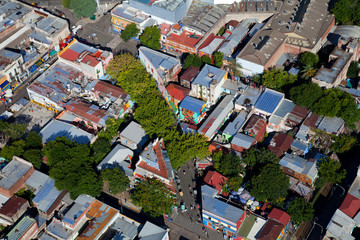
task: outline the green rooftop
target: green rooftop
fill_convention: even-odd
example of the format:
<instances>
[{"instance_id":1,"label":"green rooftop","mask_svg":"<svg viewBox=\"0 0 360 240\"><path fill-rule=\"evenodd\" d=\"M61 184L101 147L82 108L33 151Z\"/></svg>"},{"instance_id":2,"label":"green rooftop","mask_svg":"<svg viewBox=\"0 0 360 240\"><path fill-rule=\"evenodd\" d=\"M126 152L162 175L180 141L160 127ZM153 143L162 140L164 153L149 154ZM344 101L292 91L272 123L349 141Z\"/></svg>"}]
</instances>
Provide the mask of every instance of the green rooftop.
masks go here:
<instances>
[{"instance_id":1,"label":"green rooftop","mask_svg":"<svg viewBox=\"0 0 360 240\"><path fill-rule=\"evenodd\" d=\"M6 235L6 239L11 240L17 240L21 238L33 224L35 221L36 220L25 215L24 219L23 217L20 222Z\"/></svg>"},{"instance_id":2,"label":"green rooftop","mask_svg":"<svg viewBox=\"0 0 360 240\"><path fill-rule=\"evenodd\" d=\"M251 214L251 215L248 216L248 215L245 216L245 219L238 231L238 234L243 237L247 237L256 221L257 217L255 215ZM246 214L248 213L244 213Z\"/></svg>"}]
</instances>

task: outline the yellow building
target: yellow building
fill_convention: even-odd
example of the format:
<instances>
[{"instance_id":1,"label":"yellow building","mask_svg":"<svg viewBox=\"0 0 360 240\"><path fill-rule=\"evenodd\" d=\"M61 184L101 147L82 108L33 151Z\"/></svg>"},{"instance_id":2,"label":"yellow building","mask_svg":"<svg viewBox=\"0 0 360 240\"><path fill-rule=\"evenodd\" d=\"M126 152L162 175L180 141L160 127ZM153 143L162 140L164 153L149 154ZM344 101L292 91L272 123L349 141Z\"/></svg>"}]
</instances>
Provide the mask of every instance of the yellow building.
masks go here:
<instances>
[{"instance_id":1,"label":"yellow building","mask_svg":"<svg viewBox=\"0 0 360 240\"><path fill-rule=\"evenodd\" d=\"M113 30L116 33L120 33L128 24L135 23L139 29L143 29L142 28L146 22L150 20L149 15L145 14L141 11L137 9L126 6L121 4L114 8L111 13L112 18L111 19Z\"/></svg>"}]
</instances>

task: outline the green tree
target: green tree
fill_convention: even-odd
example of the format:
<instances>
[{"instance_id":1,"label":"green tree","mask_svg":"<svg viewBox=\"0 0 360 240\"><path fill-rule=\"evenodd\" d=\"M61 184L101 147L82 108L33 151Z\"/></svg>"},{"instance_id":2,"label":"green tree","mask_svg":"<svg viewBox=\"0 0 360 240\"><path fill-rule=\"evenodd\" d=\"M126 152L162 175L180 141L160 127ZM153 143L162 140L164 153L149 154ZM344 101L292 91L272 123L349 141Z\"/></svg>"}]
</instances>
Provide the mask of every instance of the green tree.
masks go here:
<instances>
[{"instance_id":1,"label":"green tree","mask_svg":"<svg viewBox=\"0 0 360 240\"><path fill-rule=\"evenodd\" d=\"M347 77L354 79L358 77L359 70L360 70L359 66L359 62L355 61L352 61L350 64L350 65L347 72Z\"/></svg>"},{"instance_id":2,"label":"green tree","mask_svg":"<svg viewBox=\"0 0 360 240\"><path fill-rule=\"evenodd\" d=\"M250 194L256 198L256 200L270 202L274 204L281 204L285 200L289 186L289 180L279 166L275 164L268 164L260 169L260 173L254 176L250 179L249 186L249 190Z\"/></svg>"},{"instance_id":3,"label":"green tree","mask_svg":"<svg viewBox=\"0 0 360 240\"><path fill-rule=\"evenodd\" d=\"M104 158L111 150L111 143L109 139L104 137L98 137L95 142L91 145L91 148L93 152L92 156L93 155L95 163L97 163L101 162Z\"/></svg>"},{"instance_id":4,"label":"green tree","mask_svg":"<svg viewBox=\"0 0 360 240\"><path fill-rule=\"evenodd\" d=\"M346 177L346 171L345 169L341 169L341 165L340 162L334 159L328 158L327 159L323 158L322 158L320 162L318 164L318 171L320 179L320 181L332 183L332 184L342 182L340 181Z\"/></svg>"},{"instance_id":5,"label":"green tree","mask_svg":"<svg viewBox=\"0 0 360 240\"><path fill-rule=\"evenodd\" d=\"M305 65L301 71L302 75L301 76L302 79L308 80L314 76L317 70L317 69L310 65Z\"/></svg>"},{"instance_id":6,"label":"green tree","mask_svg":"<svg viewBox=\"0 0 360 240\"><path fill-rule=\"evenodd\" d=\"M72 141L65 137L58 137L53 141L48 142L44 148L44 153L47 158L50 169L49 174L55 181L55 185L59 190L66 189L70 194L71 198L75 199L79 194L87 194L92 196L96 196L100 194L103 185L99 176L97 175L93 166L94 161L90 154L91 153L89 145L79 144L74 141Z\"/></svg>"},{"instance_id":7,"label":"green tree","mask_svg":"<svg viewBox=\"0 0 360 240\"><path fill-rule=\"evenodd\" d=\"M212 59L206 55L204 55L201 57L201 61L206 64L210 64L208 65L212 64Z\"/></svg>"},{"instance_id":8,"label":"green tree","mask_svg":"<svg viewBox=\"0 0 360 240\"><path fill-rule=\"evenodd\" d=\"M25 124L21 124L11 123L11 124L7 122L0 120L0 141L4 143L6 143L10 140L12 140L12 141L20 139L24 133L27 127Z\"/></svg>"},{"instance_id":9,"label":"green tree","mask_svg":"<svg viewBox=\"0 0 360 240\"><path fill-rule=\"evenodd\" d=\"M311 204L310 204L303 199L298 197L290 203L287 212L291 217L292 222L299 226L302 222L308 222L312 220L314 216L314 210Z\"/></svg>"},{"instance_id":10,"label":"green tree","mask_svg":"<svg viewBox=\"0 0 360 240\"><path fill-rule=\"evenodd\" d=\"M240 72L241 65L238 63L237 63L236 59L232 59L229 61L228 70L231 76L231 79L235 80L234 79L241 76L241 70Z\"/></svg>"},{"instance_id":11,"label":"green tree","mask_svg":"<svg viewBox=\"0 0 360 240\"><path fill-rule=\"evenodd\" d=\"M225 155L222 151L218 151L213 154L212 158L214 163L214 167L218 172L227 177L234 176L238 175L244 171L243 167L240 164L241 161L239 156L231 154L232 153L226 154Z\"/></svg>"},{"instance_id":12,"label":"green tree","mask_svg":"<svg viewBox=\"0 0 360 240\"><path fill-rule=\"evenodd\" d=\"M333 136L333 140L335 141L331 146L331 150L337 153L343 153L349 151L357 142L357 138L351 135L342 134L338 136Z\"/></svg>"},{"instance_id":13,"label":"green tree","mask_svg":"<svg viewBox=\"0 0 360 240\"><path fill-rule=\"evenodd\" d=\"M201 67L203 64L202 60L198 55L194 54L191 54L187 56L184 61L183 68L184 69L186 69L190 67L190 66Z\"/></svg>"},{"instance_id":14,"label":"green tree","mask_svg":"<svg viewBox=\"0 0 360 240\"><path fill-rule=\"evenodd\" d=\"M203 158L209 155L208 146L209 145L206 138L202 135L198 134L181 134L174 129L166 135L164 139L165 140L165 144L173 169L177 169L193 158Z\"/></svg>"},{"instance_id":15,"label":"green tree","mask_svg":"<svg viewBox=\"0 0 360 240\"><path fill-rule=\"evenodd\" d=\"M96 0L76 0L70 2L70 7L79 18L84 17L91 17L96 11L97 5L95 1Z\"/></svg>"},{"instance_id":16,"label":"green tree","mask_svg":"<svg viewBox=\"0 0 360 240\"><path fill-rule=\"evenodd\" d=\"M25 159L33 164L33 166L37 169L41 169L42 163L42 157L43 155L41 150L39 149L29 149L25 151L23 155L24 159Z\"/></svg>"},{"instance_id":17,"label":"green tree","mask_svg":"<svg viewBox=\"0 0 360 240\"><path fill-rule=\"evenodd\" d=\"M307 108L311 108L318 99L322 96L323 92L323 90L317 84L313 83L309 82L311 83L305 83L295 87L291 88L289 93L290 95L290 99L296 103L298 105L303 106Z\"/></svg>"},{"instance_id":18,"label":"green tree","mask_svg":"<svg viewBox=\"0 0 360 240\"><path fill-rule=\"evenodd\" d=\"M151 216L156 217L162 216L164 214L170 214L172 208L175 204L175 199L171 196L171 192L164 186L162 182L161 182L155 178L150 179L146 179L136 184L135 188L133 190L132 194L130 195L133 202L135 204L142 207L144 212L148 212Z\"/></svg>"},{"instance_id":19,"label":"green tree","mask_svg":"<svg viewBox=\"0 0 360 240\"><path fill-rule=\"evenodd\" d=\"M71 0L62 0L62 6L64 6L66 8L70 8L71 4Z\"/></svg>"},{"instance_id":20,"label":"green tree","mask_svg":"<svg viewBox=\"0 0 360 240\"><path fill-rule=\"evenodd\" d=\"M254 169L258 169L259 167L270 163L277 164L280 162L279 161L274 153L269 150L265 148L260 149L253 147L245 151L242 155L242 162L246 164L248 168Z\"/></svg>"},{"instance_id":21,"label":"green tree","mask_svg":"<svg viewBox=\"0 0 360 240\"><path fill-rule=\"evenodd\" d=\"M14 155L20 157L21 157L24 152L26 144L24 140L19 140L14 142L10 145L7 145L3 147L0 153L1 156L10 161L13 157Z\"/></svg>"},{"instance_id":22,"label":"green tree","mask_svg":"<svg viewBox=\"0 0 360 240\"><path fill-rule=\"evenodd\" d=\"M110 141L111 140L115 137L116 137L119 129L121 125L124 121L124 119L118 118L117 119L113 118L108 118L106 121L106 129L103 130L98 133L98 135L100 138L104 138Z\"/></svg>"},{"instance_id":23,"label":"green tree","mask_svg":"<svg viewBox=\"0 0 360 240\"><path fill-rule=\"evenodd\" d=\"M140 37L140 41L142 45L146 46L155 50L159 50L161 46L160 41L161 34L160 36L160 29L155 26L151 26L153 27L146 27Z\"/></svg>"},{"instance_id":24,"label":"green tree","mask_svg":"<svg viewBox=\"0 0 360 240\"><path fill-rule=\"evenodd\" d=\"M261 84L266 87L271 88L278 91L284 91L286 87L292 84L297 80L297 76L284 71L281 69L269 69L271 70L266 70L262 76L261 77Z\"/></svg>"},{"instance_id":25,"label":"green tree","mask_svg":"<svg viewBox=\"0 0 360 240\"><path fill-rule=\"evenodd\" d=\"M141 63L141 62L132 55L128 53L124 53L114 57L110 62L106 70L107 72L112 78L117 79L123 80L128 72L132 70L136 70L144 68L143 67ZM124 88L122 85L125 83L121 82L120 81L119 85Z\"/></svg>"},{"instance_id":26,"label":"green tree","mask_svg":"<svg viewBox=\"0 0 360 240\"><path fill-rule=\"evenodd\" d=\"M43 145L42 143L42 139L40 135L33 131L30 131L26 137L26 147L27 149L31 148L42 149Z\"/></svg>"},{"instance_id":27,"label":"green tree","mask_svg":"<svg viewBox=\"0 0 360 240\"><path fill-rule=\"evenodd\" d=\"M19 197L23 198L29 201L30 205L33 205L32 201L35 196L33 192L24 188L21 189L17 192L13 195L15 195Z\"/></svg>"},{"instance_id":28,"label":"green tree","mask_svg":"<svg viewBox=\"0 0 360 240\"><path fill-rule=\"evenodd\" d=\"M219 68L221 68L223 64L223 60L224 56L222 52L215 52L213 55L214 65Z\"/></svg>"},{"instance_id":29,"label":"green tree","mask_svg":"<svg viewBox=\"0 0 360 240\"><path fill-rule=\"evenodd\" d=\"M360 14L359 12L360 8L360 4L358 0L338 0L334 5L333 9L331 11L336 17L336 22L339 24L347 24L351 25L353 24L360 25Z\"/></svg>"},{"instance_id":30,"label":"green tree","mask_svg":"<svg viewBox=\"0 0 360 240\"><path fill-rule=\"evenodd\" d=\"M238 191L241 186L243 182L243 177L242 177L239 175L233 175L235 176L228 177L227 186L231 191Z\"/></svg>"},{"instance_id":31,"label":"green tree","mask_svg":"<svg viewBox=\"0 0 360 240\"><path fill-rule=\"evenodd\" d=\"M128 42L132 37L136 37L138 34L140 30L137 27L135 23L130 23L132 24L128 24L125 28L125 29L121 31L121 38L126 42Z\"/></svg>"},{"instance_id":32,"label":"green tree","mask_svg":"<svg viewBox=\"0 0 360 240\"><path fill-rule=\"evenodd\" d=\"M117 167L110 169L104 169L101 171L101 175L104 181L108 182L111 193L116 194L122 192L123 192L128 188L130 183L129 179L125 174L123 170Z\"/></svg>"},{"instance_id":33,"label":"green tree","mask_svg":"<svg viewBox=\"0 0 360 240\"><path fill-rule=\"evenodd\" d=\"M304 52L306 53L302 53L300 57L300 64L303 66L309 66L314 67L319 62L319 58L316 54L309 52Z\"/></svg>"}]
</instances>

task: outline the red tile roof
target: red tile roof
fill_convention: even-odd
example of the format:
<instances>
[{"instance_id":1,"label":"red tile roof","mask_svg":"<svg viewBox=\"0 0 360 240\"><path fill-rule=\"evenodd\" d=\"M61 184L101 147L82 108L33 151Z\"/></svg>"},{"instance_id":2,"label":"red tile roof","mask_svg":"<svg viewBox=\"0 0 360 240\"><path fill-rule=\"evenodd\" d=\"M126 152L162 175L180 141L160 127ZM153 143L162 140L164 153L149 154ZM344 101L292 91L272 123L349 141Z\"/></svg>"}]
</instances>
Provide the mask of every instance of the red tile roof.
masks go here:
<instances>
[{"instance_id":1,"label":"red tile roof","mask_svg":"<svg viewBox=\"0 0 360 240\"><path fill-rule=\"evenodd\" d=\"M291 218L287 213L279 209L275 208L274 207L268 216L268 218L276 220L284 225L286 225L290 222Z\"/></svg>"},{"instance_id":2,"label":"red tile roof","mask_svg":"<svg viewBox=\"0 0 360 240\"><path fill-rule=\"evenodd\" d=\"M271 141L269 146L268 147L278 158L282 156L290 147L292 143L294 140L294 138L289 135L282 133L276 133L272 140Z\"/></svg>"},{"instance_id":3,"label":"red tile roof","mask_svg":"<svg viewBox=\"0 0 360 240\"><path fill-rule=\"evenodd\" d=\"M121 96L126 97L125 95L127 95L122 88L115 86L111 84L107 83L103 81L98 81L94 87L94 90L99 92L105 95L112 96L116 98L120 98Z\"/></svg>"},{"instance_id":4,"label":"red tile roof","mask_svg":"<svg viewBox=\"0 0 360 240\"><path fill-rule=\"evenodd\" d=\"M348 193L345 199L339 209L351 218L355 218L354 217L358 212L360 208L360 199L359 199Z\"/></svg>"},{"instance_id":5,"label":"red tile roof","mask_svg":"<svg viewBox=\"0 0 360 240\"><path fill-rule=\"evenodd\" d=\"M274 220L270 219L269 219L263 227L258 235L256 239L259 240L275 240L278 238L282 231L284 227L284 225Z\"/></svg>"},{"instance_id":6,"label":"red tile roof","mask_svg":"<svg viewBox=\"0 0 360 240\"><path fill-rule=\"evenodd\" d=\"M195 44L199 42L202 37L202 36L192 33L188 31L184 31L179 35L173 33L171 34L170 35L167 40L170 41L183 45L190 47L195 47Z\"/></svg>"},{"instance_id":7,"label":"red tile roof","mask_svg":"<svg viewBox=\"0 0 360 240\"><path fill-rule=\"evenodd\" d=\"M298 105L296 105L292 111L291 114L292 114L299 117L303 119L305 118L308 112L308 109L306 107L302 107Z\"/></svg>"},{"instance_id":8,"label":"red tile roof","mask_svg":"<svg viewBox=\"0 0 360 240\"><path fill-rule=\"evenodd\" d=\"M172 83L170 83L166 88L167 91L170 96L180 101L181 101L189 94L190 90L190 89L185 88L179 85Z\"/></svg>"},{"instance_id":9,"label":"red tile roof","mask_svg":"<svg viewBox=\"0 0 360 240\"><path fill-rule=\"evenodd\" d=\"M208 171L203 181L207 184L215 188L218 192L220 194L222 190L222 186L227 183L228 178L227 178L216 171L215 171L209 170L211 171Z\"/></svg>"},{"instance_id":10,"label":"red tile roof","mask_svg":"<svg viewBox=\"0 0 360 240\"><path fill-rule=\"evenodd\" d=\"M61 57L68 60L72 61L76 61L78 59L79 53L78 53L73 50L69 48L68 47L65 51L60 54L60 58Z\"/></svg>"},{"instance_id":11,"label":"red tile roof","mask_svg":"<svg viewBox=\"0 0 360 240\"><path fill-rule=\"evenodd\" d=\"M200 71L200 68L198 67L193 66L189 67L181 76L180 79L181 79L191 82Z\"/></svg>"},{"instance_id":12,"label":"red tile roof","mask_svg":"<svg viewBox=\"0 0 360 240\"><path fill-rule=\"evenodd\" d=\"M20 197L14 195L2 206L0 210L0 214L5 215L11 218L15 215L17 214L21 207L27 203L27 200Z\"/></svg>"},{"instance_id":13,"label":"red tile roof","mask_svg":"<svg viewBox=\"0 0 360 240\"><path fill-rule=\"evenodd\" d=\"M229 25L234 27L235 28L239 25L239 21L233 20L229 21L226 25Z\"/></svg>"},{"instance_id":14,"label":"red tile roof","mask_svg":"<svg viewBox=\"0 0 360 240\"><path fill-rule=\"evenodd\" d=\"M88 54L88 55L85 56L81 61L81 62L91 66L94 67L96 67L99 63L99 62L95 57Z\"/></svg>"},{"instance_id":15,"label":"red tile roof","mask_svg":"<svg viewBox=\"0 0 360 240\"><path fill-rule=\"evenodd\" d=\"M181 26L177 23L173 25L172 28L176 30L180 30L181 28Z\"/></svg>"}]
</instances>

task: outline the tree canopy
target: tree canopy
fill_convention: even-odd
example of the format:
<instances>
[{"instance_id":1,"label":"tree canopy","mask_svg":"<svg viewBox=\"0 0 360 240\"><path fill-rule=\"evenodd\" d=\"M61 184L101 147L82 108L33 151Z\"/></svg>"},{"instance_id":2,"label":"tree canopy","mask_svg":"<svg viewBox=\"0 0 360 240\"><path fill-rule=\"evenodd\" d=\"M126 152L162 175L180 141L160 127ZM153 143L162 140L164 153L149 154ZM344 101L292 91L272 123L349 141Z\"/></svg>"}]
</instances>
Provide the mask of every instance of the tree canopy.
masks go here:
<instances>
[{"instance_id":1,"label":"tree canopy","mask_svg":"<svg viewBox=\"0 0 360 240\"><path fill-rule=\"evenodd\" d=\"M224 56L222 52L215 52L213 55L214 65L219 68L221 68L223 64L223 60Z\"/></svg>"},{"instance_id":2,"label":"tree canopy","mask_svg":"<svg viewBox=\"0 0 360 240\"><path fill-rule=\"evenodd\" d=\"M6 143L10 140L12 140L12 141L20 139L23 135L27 127L25 124L9 123L5 121L0 120L0 141L3 141L1 142Z\"/></svg>"},{"instance_id":3,"label":"tree canopy","mask_svg":"<svg viewBox=\"0 0 360 240\"><path fill-rule=\"evenodd\" d=\"M334 5L333 9L330 11L335 15L336 19L336 23L340 24L356 25L360 26L360 2L357 0L338 0Z\"/></svg>"},{"instance_id":4,"label":"tree canopy","mask_svg":"<svg viewBox=\"0 0 360 240\"><path fill-rule=\"evenodd\" d=\"M240 70L241 66L240 64L236 62L236 59L232 59L228 62L230 63L227 65L228 70L230 75L233 80L236 78L241 76L241 72Z\"/></svg>"},{"instance_id":5,"label":"tree canopy","mask_svg":"<svg viewBox=\"0 0 360 240\"><path fill-rule=\"evenodd\" d=\"M130 181L129 180L129 179L125 174L123 170L117 167L109 169L107 168L102 170L101 173L101 177L102 177L104 181L108 182L111 193L116 194L120 192L124 192L129 186Z\"/></svg>"},{"instance_id":6,"label":"tree canopy","mask_svg":"<svg viewBox=\"0 0 360 240\"><path fill-rule=\"evenodd\" d=\"M311 82L309 83L305 83L298 86L296 86L290 89L289 96L290 94L290 99L296 103L297 105L306 107L307 108L311 108L318 99L322 96L323 92L323 90L316 84Z\"/></svg>"},{"instance_id":7,"label":"tree canopy","mask_svg":"<svg viewBox=\"0 0 360 240\"><path fill-rule=\"evenodd\" d=\"M318 171L320 179L320 181L332 183L337 183L341 182L341 180L345 178L346 174L346 170L345 169L341 169L341 165L340 162L334 159L328 158L327 159L323 158L322 158L320 162L318 164Z\"/></svg>"},{"instance_id":8,"label":"tree canopy","mask_svg":"<svg viewBox=\"0 0 360 240\"><path fill-rule=\"evenodd\" d=\"M70 8L71 0L62 0L62 5L66 8Z\"/></svg>"},{"instance_id":9,"label":"tree canopy","mask_svg":"<svg viewBox=\"0 0 360 240\"><path fill-rule=\"evenodd\" d=\"M290 203L287 212L291 217L292 222L299 226L302 222L306 222L311 221L314 216L314 210L311 204L310 204L303 199L298 197Z\"/></svg>"},{"instance_id":10,"label":"tree canopy","mask_svg":"<svg viewBox=\"0 0 360 240\"><path fill-rule=\"evenodd\" d=\"M343 153L349 151L357 142L357 138L354 136L345 134L341 134L341 135L332 137L335 142L331 145L331 150L337 153Z\"/></svg>"},{"instance_id":11,"label":"tree canopy","mask_svg":"<svg viewBox=\"0 0 360 240\"><path fill-rule=\"evenodd\" d=\"M48 142L44 148L44 153L47 158L50 169L49 174L55 181L55 186L60 190L65 189L70 192L71 198L75 199L79 194L87 194L92 196L96 196L100 194L103 185L101 180L93 168L93 159L90 154L91 153L89 145L79 144L74 141L72 141L65 137L58 137L53 141Z\"/></svg>"},{"instance_id":12,"label":"tree canopy","mask_svg":"<svg viewBox=\"0 0 360 240\"><path fill-rule=\"evenodd\" d=\"M153 27L146 27L140 37L140 41L143 45L153 49L156 50L160 49L161 46L160 41L160 37L161 37L160 33L160 29L155 26L151 26Z\"/></svg>"},{"instance_id":13,"label":"tree canopy","mask_svg":"<svg viewBox=\"0 0 360 240\"><path fill-rule=\"evenodd\" d=\"M201 67L203 64L202 58L201 58L196 54L191 54L187 56L184 61L183 68L184 69L186 69L190 67L190 66Z\"/></svg>"},{"instance_id":14,"label":"tree canopy","mask_svg":"<svg viewBox=\"0 0 360 240\"><path fill-rule=\"evenodd\" d=\"M137 183L130 196L134 204L138 205L142 207L144 212L148 212L151 216L156 217L162 216L164 214L170 214L172 208L176 202L172 196L170 191L163 185L163 183L155 178L150 179L145 179L141 182Z\"/></svg>"},{"instance_id":15,"label":"tree canopy","mask_svg":"<svg viewBox=\"0 0 360 240\"><path fill-rule=\"evenodd\" d=\"M74 0L70 2L70 7L79 18L84 17L91 17L96 11L97 5L95 1L96 0Z\"/></svg>"},{"instance_id":16,"label":"tree canopy","mask_svg":"<svg viewBox=\"0 0 360 240\"><path fill-rule=\"evenodd\" d=\"M201 57L201 61L204 63L211 65L212 63L212 59L206 55L204 55Z\"/></svg>"},{"instance_id":17,"label":"tree canopy","mask_svg":"<svg viewBox=\"0 0 360 240\"><path fill-rule=\"evenodd\" d=\"M16 140L18 141L14 141L12 144L8 144L1 149L0 155L6 159L10 161L13 157L14 155L17 156L21 157L23 154L25 150L26 142L23 140Z\"/></svg>"},{"instance_id":18,"label":"tree canopy","mask_svg":"<svg viewBox=\"0 0 360 240\"><path fill-rule=\"evenodd\" d=\"M121 38L126 42L128 42L132 37L136 37L138 34L140 30L137 27L135 23L130 23L132 24L128 24L125 28L125 29L121 31Z\"/></svg>"},{"instance_id":19,"label":"tree canopy","mask_svg":"<svg viewBox=\"0 0 360 240\"><path fill-rule=\"evenodd\" d=\"M360 70L359 63L356 61L352 61L350 64L350 65L347 72L347 77L348 77L353 79L358 77L359 71Z\"/></svg>"},{"instance_id":20,"label":"tree canopy","mask_svg":"<svg viewBox=\"0 0 360 240\"><path fill-rule=\"evenodd\" d=\"M244 152L242 155L242 162L246 164L249 168L253 169L257 169L266 164L273 163L273 164L277 164L280 162L279 161L274 153L269 150L265 148L257 149L259 148L252 147Z\"/></svg>"},{"instance_id":21,"label":"tree canopy","mask_svg":"<svg viewBox=\"0 0 360 240\"><path fill-rule=\"evenodd\" d=\"M277 164L271 164L266 165L260 169L260 173L258 175L254 175L250 180L249 185L249 191L251 195L255 197L259 201L270 202L274 204L280 204L285 200L289 186L289 180L284 173Z\"/></svg>"},{"instance_id":22,"label":"tree canopy","mask_svg":"<svg viewBox=\"0 0 360 240\"><path fill-rule=\"evenodd\" d=\"M280 69L271 69L265 71L260 80L261 84L266 87L271 88L278 91L284 92L286 87L292 84L297 80L297 76L289 73Z\"/></svg>"},{"instance_id":23,"label":"tree canopy","mask_svg":"<svg viewBox=\"0 0 360 240\"><path fill-rule=\"evenodd\" d=\"M348 126L353 126L354 123L357 122L360 117L360 111L357 107L356 103L351 95L337 88L328 89L324 90L323 95L319 99L313 106L311 109L314 113L331 117L335 117L336 116L341 118L345 120Z\"/></svg>"},{"instance_id":24,"label":"tree canopy","mask_svg":"<svg viewBox=\"0 0 360 240\"><path fill-rule=\"evenodd\" d=\"M94 162L96 163L100 163L104 158L111 150L111 142L109 139L102 137L99 136L96 140L91 146L92 151L92 155L94 158Z\"/></svg>"},{"instance_id":25,"label":"tree canopy","mask_svg":"<svg viewBox=\"0 0 360 240\"><path fill-rule=\"evenodd\" d=\"M300 59L300 64L303 66L308 66L315 67L316 65L319 61L319 57L315 54L311 52L305 52L301 54Z\"/></svg>"}]
</instances>

